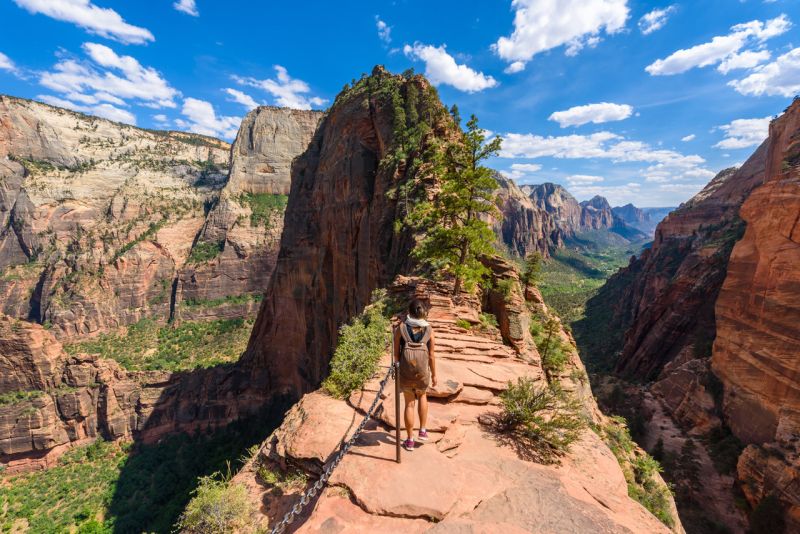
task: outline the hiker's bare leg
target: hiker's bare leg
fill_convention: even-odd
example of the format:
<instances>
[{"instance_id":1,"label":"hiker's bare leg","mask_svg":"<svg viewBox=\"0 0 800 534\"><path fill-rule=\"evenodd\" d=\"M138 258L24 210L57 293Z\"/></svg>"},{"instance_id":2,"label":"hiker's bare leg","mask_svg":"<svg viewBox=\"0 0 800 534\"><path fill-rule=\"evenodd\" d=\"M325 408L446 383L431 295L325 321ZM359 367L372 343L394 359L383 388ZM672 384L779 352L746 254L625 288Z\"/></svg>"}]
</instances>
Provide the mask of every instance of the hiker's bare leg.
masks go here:
<instances>
[{"instance_id":1,"label":"hiker's bare leg","mask_svg":"<svg viewBox=\"0 0 800 534\"><path fill-rule=\"evenodd\" d=\"M420 429L426 428L427 419L428 411L428 403L427 396L424 392L419 398L419 409L420 425Z\"/></svg>"},{"instance_id":2,"label":"hiker's bare leg","mask_svg":"<svg viewBox=\"0 0 800 534\"><path fill-rule=\"evenodd\" d=\"M405 391L403 392L405 403L405 426L407 434L407 439L412 439L413 428L414 424L415 412L414 406L415 398L414 393L410 391Z\"/></svg>"}]
</instances>

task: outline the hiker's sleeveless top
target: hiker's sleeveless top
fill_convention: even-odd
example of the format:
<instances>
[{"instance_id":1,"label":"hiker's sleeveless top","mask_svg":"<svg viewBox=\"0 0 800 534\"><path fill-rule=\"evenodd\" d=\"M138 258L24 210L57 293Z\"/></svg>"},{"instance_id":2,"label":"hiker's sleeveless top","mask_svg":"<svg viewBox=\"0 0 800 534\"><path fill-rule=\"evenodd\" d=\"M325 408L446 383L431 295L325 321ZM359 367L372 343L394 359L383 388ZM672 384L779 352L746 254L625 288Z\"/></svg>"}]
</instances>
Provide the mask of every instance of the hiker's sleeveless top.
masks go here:
<instances>
[{"instance_id":1,"label":"hiker's sleeveless top","mask_svg":"<svg viewBox=\"0 0 800 534\"><path fill-rule=\"evenodd\" d=\"M416 333L407 323L403 322L399 325L401 337L400 364L399 375L400 389L405 390L420 390L424 391L430 386L430 377L428 344L432 332L431 325L426 326L423 331Z\"/></svg>"}]
</instances>

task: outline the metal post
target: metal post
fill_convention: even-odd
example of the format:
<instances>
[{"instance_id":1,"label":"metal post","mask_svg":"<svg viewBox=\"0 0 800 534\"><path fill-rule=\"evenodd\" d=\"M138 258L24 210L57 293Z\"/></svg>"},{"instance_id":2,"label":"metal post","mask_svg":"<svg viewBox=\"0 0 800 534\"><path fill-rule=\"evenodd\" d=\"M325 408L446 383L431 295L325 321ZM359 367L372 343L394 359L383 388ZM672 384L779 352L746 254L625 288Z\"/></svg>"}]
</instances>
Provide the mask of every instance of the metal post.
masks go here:
<instances>
[{"instance_id":1,"label":"metal post","mask_svg":"<svg viewBox=\"0 0 800 534\"><path fill-rule=\"evenodd\" d=\"M392 365L395 366L394 372L395 390L395 409L396 431L396 462L401 464L401 424L400 420L401 416L400 401L399 370L399 361L395 363L395 348L394 344L395 336L393 331L392 336Z\"/></svg>"}]
</instances>

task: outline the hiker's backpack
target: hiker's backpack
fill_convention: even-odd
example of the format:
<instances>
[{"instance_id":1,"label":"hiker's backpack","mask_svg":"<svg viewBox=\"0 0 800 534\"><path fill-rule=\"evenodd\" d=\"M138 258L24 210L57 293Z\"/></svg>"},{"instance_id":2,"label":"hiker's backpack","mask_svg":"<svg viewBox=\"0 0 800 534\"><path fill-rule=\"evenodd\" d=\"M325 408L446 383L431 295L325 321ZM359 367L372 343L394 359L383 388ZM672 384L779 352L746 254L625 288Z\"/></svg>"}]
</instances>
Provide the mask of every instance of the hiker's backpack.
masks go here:
<instances>
[{"instance_id":1,"label":"hiker's backpack","mask_svg":"<svg viewBox=\"0 0 800 534\"><path fill-rule=\"evenodd\" d=\"M399 326L402 340L400 355L400 375L402 384L412 385L427 386L429 379L429 355L428 344L431 334L431 326L426 327L425 332L419 340L415 341L412 335L409 331L410 327L405 322Z\"/></svg>"}]
</instances>

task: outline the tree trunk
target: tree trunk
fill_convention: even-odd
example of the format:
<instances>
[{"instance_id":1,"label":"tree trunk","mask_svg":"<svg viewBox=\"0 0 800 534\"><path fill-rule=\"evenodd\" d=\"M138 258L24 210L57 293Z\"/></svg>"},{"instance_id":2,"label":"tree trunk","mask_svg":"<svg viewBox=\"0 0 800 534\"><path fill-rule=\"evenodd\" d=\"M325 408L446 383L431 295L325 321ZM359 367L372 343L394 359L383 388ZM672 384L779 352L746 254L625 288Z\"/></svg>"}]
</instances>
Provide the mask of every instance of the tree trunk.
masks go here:
<instances>
[{"instance_id":1,"label":"tree trunk","mask_svg":"<svg viewBox=\"0 0 800 534\"><path fill-rule=\"evenodd\" d=\"M469 243L467 242L462 245L461 253L460 254L459 263L463 265L466 260L467 254L468 256ZM461 277L458 275L455 276L453 295L456 296L460 293L461 287Z\"/></svg>"}]
</instances>

